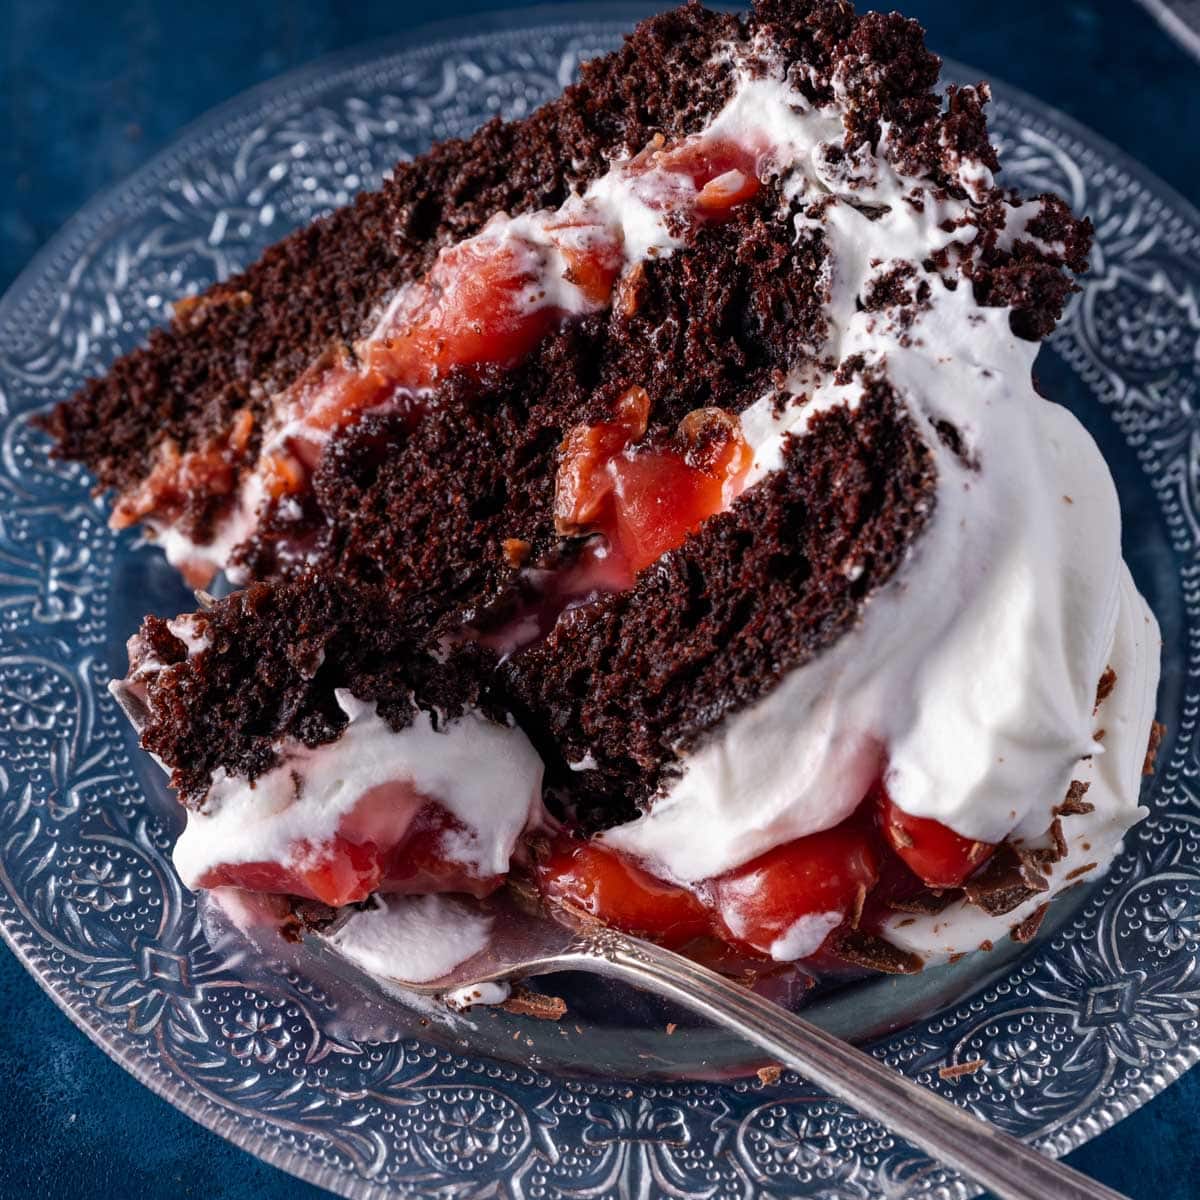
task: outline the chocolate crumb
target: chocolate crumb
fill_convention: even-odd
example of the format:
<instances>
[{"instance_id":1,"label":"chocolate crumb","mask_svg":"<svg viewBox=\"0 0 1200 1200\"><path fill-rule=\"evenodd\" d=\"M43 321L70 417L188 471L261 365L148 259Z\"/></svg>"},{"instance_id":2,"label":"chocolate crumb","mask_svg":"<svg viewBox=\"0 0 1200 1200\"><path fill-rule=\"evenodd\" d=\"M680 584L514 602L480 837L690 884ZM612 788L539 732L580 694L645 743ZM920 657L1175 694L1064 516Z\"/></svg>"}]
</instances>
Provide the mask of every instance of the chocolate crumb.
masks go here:
<instances>
[{"instance_id":1,"label":"chocolate crumb","mask_svg":"<svg viewBox=\"0 0 1200 1200\"><path fill-rule=\"evenodd\" d=\"M1068 844L1064 833L1060 816L1056 814L1051 824L1049 833L1054 845L1055 857L1052 861L1060 861L1068 855Z\"/></svg>"},{"instance_id":2,"label":"chocolate crumb","mask_svg":"<svg viewBox=\"0 0 1200 1200\"><path fill-rule=\"evenodd\" d=\"M1048 903L1043 903L1028 916L1014 927L1011 932L1012 939L1019 943L1028 943L1037 935L1048 909Z\"/></svg>"},{"instance_id":3,"label":"chocolate crumb","mask_svg":"<svg viewBox=\"0 0 1200 1200\"><path fill-rule=\"evenodd\" d=\"M543 1020L559 1021L567 1013L567 1005L561 997L543 995L523 987L517 987L509 998L500 1007L513 1015L528 1016Z\"/></svg>"},{"instance_id":4,"label":"chocolate crumb","mask_svg":"<svg viewBox=\"0 0 1200 1200\"><path fill-rule=\"evenodd\" d=\"M966 1075L976 1074L985 1064L982 1058L961 1063L949 1065L939 1069L938 1073L940 1078L947 1081L954 1080Z\"/></svg>"},{"instance_id":5,"label":"chocolate crumb","mask_svg":"<svg viewBox=\"0 0 1200 1200\"><path fill-rule=\"evenodd\" d=\"M672 1022L666 1025L666 1032L667 1036L673 1035L678 1027L676 1023Z\"/></svg>"},{"instance_id":6,"label":"chocolate crumb","mask_svg":"<svg viewBox=\"0 0 1200 1200\"><path fill-rule=\"evenodd\" d=\"M772 1086L778 1083L782 1073L782 1067L775 1065L760 1068L756 1073L761 1083L765 1086Z\"/></svg>"},{"instance_id":7,"label":"chocolate crumb","mask_svg":"<svg viewBox=\"0 0 1200 1200\"><path fill-rule=\"evenodd\" d=\"M1063 877L1067 880L1072 880L1080 877L1096 868L1098 864L1094 862L1089 862L1073 869Z\"/></svg>"},{"instance_id":8,"label":"chocolate crumb","mask_svg":"<svg viewBox=\"0 0 1200 1200\"><path fill-rule=\"evenodd\" d=\"M860 883L857 889L853 907L850 914L849 921L851 928L858 929L868 890L865 884Z\"/></svg>"},{"instance_id":9,"label":"chocolate crumb","mask_svg":"<svg viewBox=\"0 0 1200 1200\"><path fill-rule=\"evenodd\" d=\"M1162 722L1154 721L1151 727L1150 735L1142 771L1143 775L1148 775L1154 772L1158 751L1167 728Z\"/></svg>"},{"instance_id":10,"label":"chocolate crumb","mask_svg":"<svg viewBox=\"0 0 1200 1200\"><path fill-rule=\"evenodd\" d=\"M1094 708L1094 712L1098 710L1100 706L1110 695L1117 681L1117 676L1115 671L1111 666L1107 666L1098 683Z\"/></svg>"},{"instance_id":11,"label":"chocolate crumb","mask_svg":"<svg viewBox=\"0 0 1200 1200\"><path fill-rule=\"evenodd\" d=\"M514 568L519 568L525 563L529 556L531 549L531 545L528 541L518 538L507 538L502 541L502 549L506 562Z\"/></svg>"},{"instance_id":12,"label":"chocolate crumb","mask_svg":"<svg viewBox=\"0 0 1200 1200\"><path fill-rule=\"evenodd\" d=\"M994 944L990 939L986 939L980 943L979 950L986 952L990 951L994 949Z\"/></svg>"},{"instance_id":13,"label":"chocolate crumb","mask_svg":"<svg viewBox=\"0 0 1200 1200\"><path fill-rule=\"evenodd\" d=\"M1064 800L1052 810L1055 816L1066 816L1087 814L1094 810L1094 805L1082 799L1091 785L1087 782L1073 781L1069 786Z\"/></svg>"}]
</instances>

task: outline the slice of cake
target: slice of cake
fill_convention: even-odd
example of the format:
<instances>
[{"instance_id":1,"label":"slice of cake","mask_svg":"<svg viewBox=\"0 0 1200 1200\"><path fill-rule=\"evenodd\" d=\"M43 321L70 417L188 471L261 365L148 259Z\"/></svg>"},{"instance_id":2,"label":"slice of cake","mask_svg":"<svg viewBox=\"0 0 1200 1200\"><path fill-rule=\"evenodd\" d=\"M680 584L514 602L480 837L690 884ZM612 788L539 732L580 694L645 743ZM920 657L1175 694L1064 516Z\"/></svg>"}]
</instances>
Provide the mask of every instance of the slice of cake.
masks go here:
<instances>
[{"instance_id":1,"label":"slice of cake","mask_svg":"<svg viewBox=\"0 0 1200 1200\"><path fill-rule=\"evenodd\" d=\"M586 67L581 83L521 123L495 124L400 167L383 190L284 242L245 274L180 307L173 325L47 419L62 454L83 459L116 495L114 522L146 524L193 582L222 570L251 587L173 623L150 619L131 645L131 677L117 689L191 812L176 858L186 882L274 890L339 906L379 892L488 891L514 866L554 899L680 947L722 942L740 954L791 962L820 952L897 971L1034 928L1047 898L1106 866L1137 809L1158 673L1158 632L1120 557L1120 510L1105 462L1077 420L1034 390L1031 364L1085 266L1091 228L1050 195L1026 200L998 188L983 115L987 87L933 92L939 67L914 23L829 2L766 0L743 19L690 6L643 23L621 51Z\"/></svg>"}]
</instances>

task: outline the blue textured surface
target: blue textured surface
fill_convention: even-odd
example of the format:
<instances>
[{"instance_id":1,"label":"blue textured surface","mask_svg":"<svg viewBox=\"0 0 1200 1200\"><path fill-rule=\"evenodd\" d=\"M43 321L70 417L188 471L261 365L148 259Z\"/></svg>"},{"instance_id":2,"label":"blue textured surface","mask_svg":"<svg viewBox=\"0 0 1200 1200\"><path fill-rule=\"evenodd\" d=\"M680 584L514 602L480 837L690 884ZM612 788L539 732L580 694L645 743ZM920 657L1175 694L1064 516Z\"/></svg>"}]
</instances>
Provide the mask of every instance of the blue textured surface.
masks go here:
<instances>
[{"instance_id":1,"label":"blue textured surface","mask_svg":"<svg viewBox=\"0 0 1200 1200\"><path fill-rule=\"evenodd\" d=\"M396 34L421 22L496 7L483 0L417 0L404 6L361 0L351 4L264 0L255 6L219 0L196 6L134 2L123 7L52 0L0 0L0 292L53 231L93 193L129 172L165 143L180 126L243 88L344 45ZM0 950L0 1113L0 1196L261 1198L317 1196L317 1190L277 1173L197 1127L136 1084L60 1016L11 957ZM934 47L1030 91L1081 119L1135 156L1194 201L1200 191L1200 69L1129 0L1007 0L904 0L902 7L927 25ZM1071 1156L1077 1166L1134 1197L1182 1198L1197 1195L1198 1143L1192 1132L1200 1105L1200 1073L1193 1073L1128 1121Z\"/></svg>"}]
</instances>

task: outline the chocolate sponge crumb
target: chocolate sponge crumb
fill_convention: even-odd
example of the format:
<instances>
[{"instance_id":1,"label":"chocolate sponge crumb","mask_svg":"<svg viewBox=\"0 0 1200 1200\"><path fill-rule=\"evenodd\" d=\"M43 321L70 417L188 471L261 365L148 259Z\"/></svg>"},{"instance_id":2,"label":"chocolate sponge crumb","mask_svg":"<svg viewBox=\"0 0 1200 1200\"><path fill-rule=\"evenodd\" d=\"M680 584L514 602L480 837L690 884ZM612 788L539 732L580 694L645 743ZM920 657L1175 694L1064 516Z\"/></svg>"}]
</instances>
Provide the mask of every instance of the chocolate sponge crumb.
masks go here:
<instances>
[{"instance_id":1,"label":"chocolate sponge crumb","mask_svg":"<svg viewBox=\"0 0 1200 1200\"><path fill-rule=\"evenodd\" d=\"M1166 725L1156 720L1152 724L1146 753L1143 765L1142 774L1147 776L1154 773L1158 751L1166 732Z\"/></svg>"}]
</instances>

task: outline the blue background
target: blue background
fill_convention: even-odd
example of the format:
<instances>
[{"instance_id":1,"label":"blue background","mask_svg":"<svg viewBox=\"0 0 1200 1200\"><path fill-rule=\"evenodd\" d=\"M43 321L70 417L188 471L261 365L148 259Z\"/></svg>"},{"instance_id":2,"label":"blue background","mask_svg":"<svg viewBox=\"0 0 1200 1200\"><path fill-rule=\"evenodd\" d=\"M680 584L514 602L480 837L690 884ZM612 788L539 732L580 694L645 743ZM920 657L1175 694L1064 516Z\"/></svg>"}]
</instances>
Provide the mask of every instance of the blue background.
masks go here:
<instances>
[{"instance_id":1,"label":"blue background","mask_svg":"<svg viewBox=\"0 0 1200 1200\"><path fill-rule=\"evenodd\" d=\"M164 145L182 125L245 88L336 49L399 33L425 22L506 6L477 0L212 0L194 4L138 0L120 5L88 0L0 0L0 293L49 236L95 192L122 178ZM324 1194L260 1163L201 1128L138 1085L67 1022L7 951L0 950L0 1195L99 1200L193 1196L211 1200L307 1198ZM1025 89L1078 118L1139 159L1193 202L1200 197L1200 64L1187 57L1132 0L897 0L906 12L923 21L933 48ZM1200 1195L1200 1141L1193 1133L1200 1110L1200 1072L1194 1072L1121 1125L1070 1156L1075 1166L1138 1199L1179 1200Z\"/></svg>"}]
</instances>

